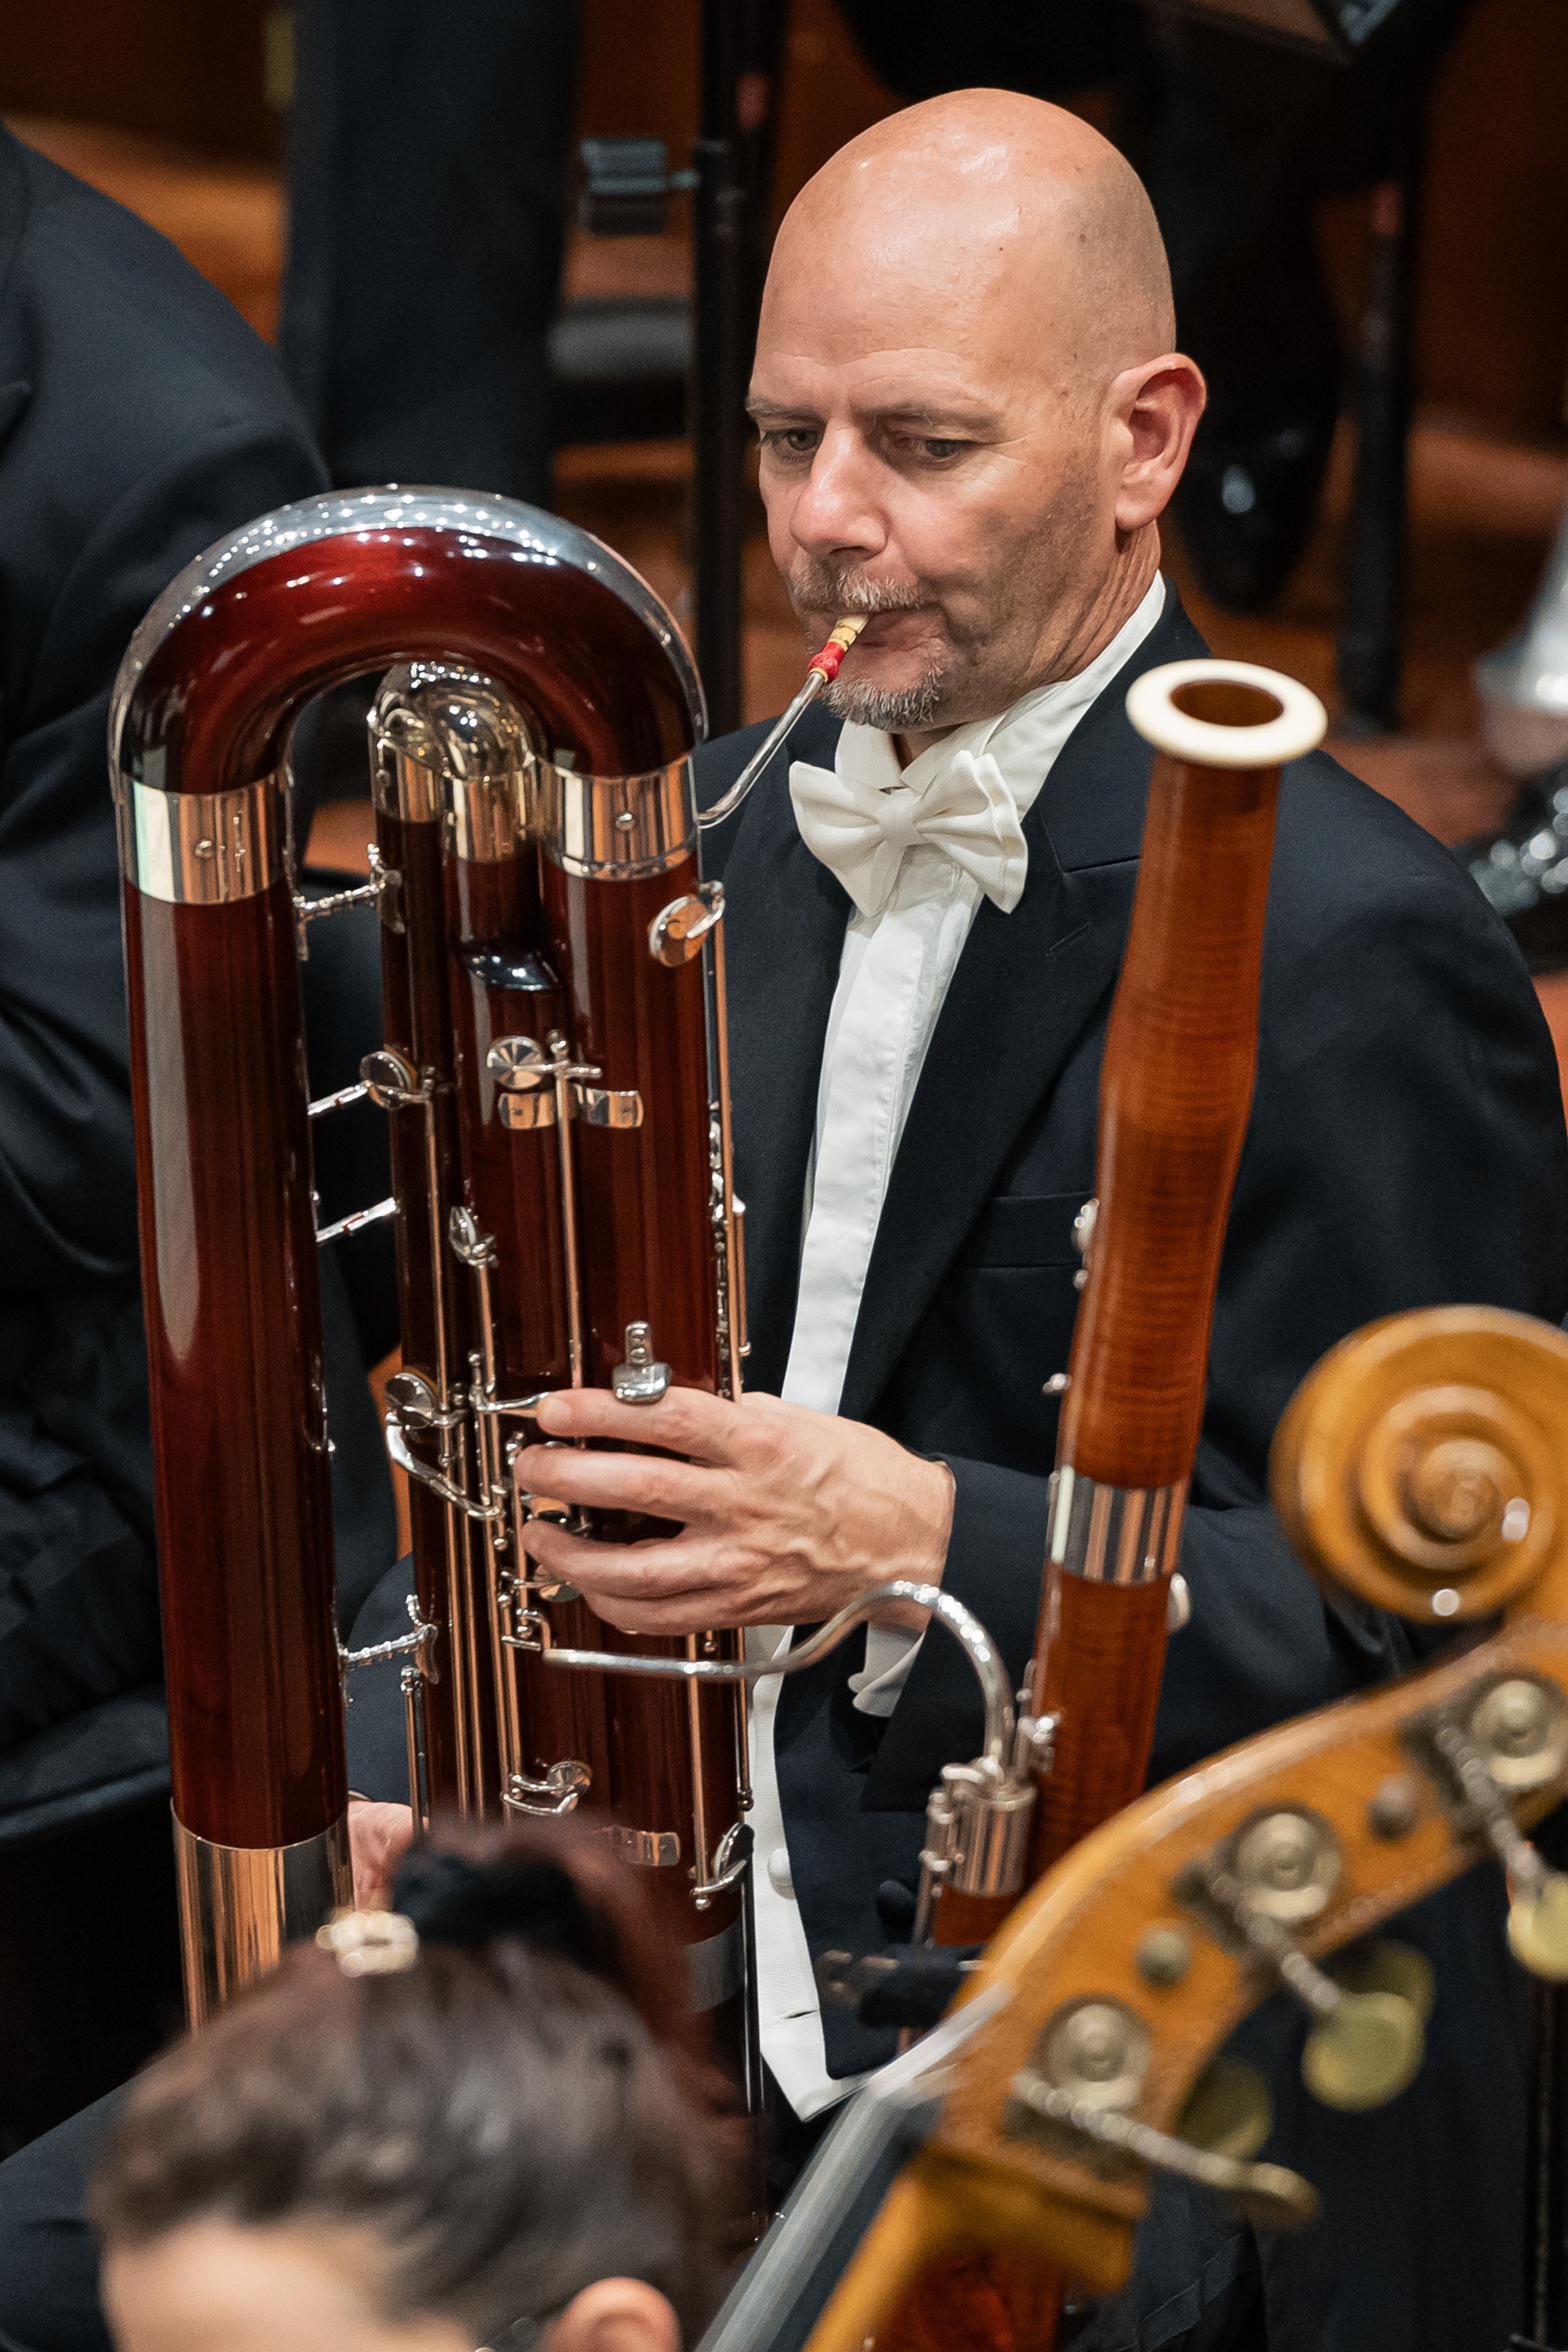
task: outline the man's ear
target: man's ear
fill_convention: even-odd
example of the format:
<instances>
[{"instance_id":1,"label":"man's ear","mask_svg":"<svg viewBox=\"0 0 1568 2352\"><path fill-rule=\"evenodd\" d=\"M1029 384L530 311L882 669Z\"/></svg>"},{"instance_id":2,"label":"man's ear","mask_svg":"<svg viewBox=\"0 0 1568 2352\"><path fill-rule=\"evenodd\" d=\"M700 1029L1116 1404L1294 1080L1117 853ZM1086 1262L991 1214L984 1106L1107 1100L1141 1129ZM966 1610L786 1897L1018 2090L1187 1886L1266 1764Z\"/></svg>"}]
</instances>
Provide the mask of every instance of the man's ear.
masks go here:
<instances>
[{"instance_id":1,"label":"man's ear","mask_svg":"<svg viewBox=\"0 0 1568 2352\"><path fill-rule=\"evenodd\" d=\"M1197 364L1182 353L1172 353L1122 373L1111 388L1111 408L1121 457L1115 508L1118 530L1134 532L1155 520L1166 506L1184 467L1195 429L1206 402L1206 386Z\"/></svg>"},{"instance_id":2,"label":"man's ear","mask_svg":"<svg viewBox=\"0 0 1568 2352\"><path fill-rule=\"evenodd\" d=\"M658 2290L637 2279L619 2277L600 2281L580 2292L551 2327L544 2352L681 2352L681 2329L672 2306Z\"/></svg>"}]
</instances>

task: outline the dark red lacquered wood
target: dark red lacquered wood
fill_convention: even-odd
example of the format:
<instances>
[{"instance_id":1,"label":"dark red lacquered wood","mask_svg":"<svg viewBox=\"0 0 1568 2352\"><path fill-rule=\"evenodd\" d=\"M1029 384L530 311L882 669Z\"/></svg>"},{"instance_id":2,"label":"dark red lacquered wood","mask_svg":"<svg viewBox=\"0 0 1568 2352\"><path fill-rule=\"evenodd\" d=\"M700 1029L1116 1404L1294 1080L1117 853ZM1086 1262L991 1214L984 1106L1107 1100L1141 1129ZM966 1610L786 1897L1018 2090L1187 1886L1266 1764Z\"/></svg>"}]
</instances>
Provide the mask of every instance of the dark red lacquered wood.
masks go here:
<instances>
[{"instance_id":1,"label":"dark red lacquered wood","mask_svg":"<svg viewBox=\"0 0 1568 2352\"><path fill-rule=\"evenodd\" d=\"M655 961L648 950L648 927L662 908L696 889L700 874L693 856L660 874L636 879L583 879L544 861L544 905L554 961L568 975L574 1051L603 1072L604 1087L639 1091L644 1109L640 1127L619 1131L580 1124L576 1139L580 1225L586 1276L586 1385L605 1387L625 1354L626 1322L645 1318L651 1326L656 1352L679 1383L716 1391L719 1385L716 1282L707 1144L709 1108L706 1021L700 961L697 958L672 969Z\"/></svg>"},{"instance_id":2,"label":"dark red lacquered wood","mask_svg":"<svg viewBox=\"0 0 1568 2352\"><path fill-rule=\"evenodd\" d=\"M320 1833L346 1804L320 1380L320 1333L299 995L288 895L281 884L257 898L207 908L170 908L127 890L133 1093L142 1161L143 1274L152 1372L155 1484L177 1811L186 1826L221 1843L273 1845ZM479 532L423 527L364 529L291 548L215 582L150 649L121 721L119 754L123 775L178 793L215 793L273 772L293 716L315 692L348 677L420 657L457 659L492 677L533 712L549 743L594 773L643 772L689 751L694 725L680 672L647 622L588 570Z\"/></svg>"},{"instance_id":3,"label":"dark red lacquered wood","mask_svg":"<svg viewBox=\"0 0 1568 2352\"><path fill-rule=\"evenodd\" d=\"M1121 1585L1092 1580L1047 1565L1042 1616L1044 1670L1039 1706L1058 1715L1052 1770L1037 1781L1031 1840L1031 1877L1037 1878L1085 1834L1139 1798L1144 1789L1165 1651L1168 1592L1164 1578L1142 1585Z\"/></svg>"},{"instance_id":4,"label":"dark red lacquered wood","mask_svg":"<svg viewBox=\"0 0 1568 2352\"><path fill-rule=\"evenodd\" d=\"M1203 1414L1211 1317L1221 1248L1253 1091L1263 929L1279 771L1195 769L1161 756L1154 762L1132 923L1102 1065L1097 1181L1099 1213L1058 1436L1058 1463L1108 1487L1183 1487L1191 1474ZM1058 1715L1052 1770L1037 1780L1028 1874L1037 1880L1085 1834L1134 1801L1144 1788L1166 1643L1168 1581L1116 1584L1077 1574L1071 1562L1045 1567L1031 1700L1035 1712ZM907 2352L1053 2352L1066 2283L1012 2253L991 2252L931 2263L894 2316L884 2341ZM938 1905L938 1939L957 1944L961 1924L990 1932L984 1911L949 1913L946 1895ZM1275 713L1245 707L1202 715L1245 724Z\"/></svg>"},{"instance_id":5,"label":"dark red lacquered wood","mask_svg":"<svg viewBox=\"0 0 1568 2352\"><path fill-rule=\"evenodd\" d=\"M950 1886L942 1889L936 1906L931 1941L938 1947L955 1948L985 1943L1000 1929L1016 1902L1016 1895L981 1895Z\"/></svg>"},{"instance_id":6,"label":"dark red lacquered wood","mask_svg":"<svg viewBox=\"0 0 1568 2352\"><path fill-rule=\"evenodd\" d=\"M489 1047L504 1037L528 1037L540 1046L568 1020L565 991L546 953L538 894L536 853L529 848L506 860L447 859L447 927L451 944L454 1061L468 1199L482 1229L495 1237L499 1271L495 1286L498 1389L504 1395L530 1394L570 1382L565 1278L563 1260L559 1141L554 1128L513 1133L500 1124L500 1091L486 1066Z\"/></svg>"},{"instance_id":7,"label":"dark red lacquered wood","mask_svg":"<svg viewBox=\"0 0 1568 2352\"><path fill-rule=\"evenodd\" d=\"M638 1319L650 1324L657 1357L668 1363L676 1382L716 1392L721 1383L709 1144L709 1088L706 1014L700 959L670 969L649 954L648 928L662 908L697 888L700 872L693 856L655 876L627 878L571 877L546 856L542 866L544 912L552 958L570 978L570 1035L575 1058L599 1068L605 1087L637 1090L644 1108L640 1127L618 1130L579 1125L575 1137L580 1241L584 1272L585 1382L605 1387L625 1354L626 1326ZM742 1707L736 1691L709 1688L697 1694L709 1853L693 1853L689 1694L680 1685L609 1675L603 1685L610 1777L605 1801L613 1818L628 1827L675 1832L681 1840L681 1867L648 1874L671 1933L689 1944L718 1934L739 1918L740 1895L731 1892L699 1914L690 1901L691 1869L710 1867L719 1838L737 1818L736 1768ZM586 1646L679 1656L685 1646L595 1624ZM656 1530L652 1524L601 1516L595 1531L605 1539L631 1540ZM737 1656L737 1636L715 1636L714 1654Z\"/></svg>"},{"instance_id":8,"label":"dark red lacquered wood","mask_svg":"<svg viewBox=\"0 0 1568 2352\"><path fill-rule=\"evenodd\" d=\"M984 2249L940 2254L931 2262L875 2337L879 2352L1055 2352L1065 2287L1059 2273L1046 2263L1012 2250Z\"/></svg>"},{"instance_id":9,"label":"dark red lacquered wood","mask_svg":"<svg viewBox=\"0 0 1568 2352\"><path fill-rule=\"evenodd\" d=\"M139 1192L163 1589L162 1604L174 1811L188 1830L216 1843L280 1846L316 1835L342 1811L346 1794L342 1713L334 1651L330 1492L292 907L283 882L231 907L179 906L124 893Z\"/></svg>"}]
</instances>

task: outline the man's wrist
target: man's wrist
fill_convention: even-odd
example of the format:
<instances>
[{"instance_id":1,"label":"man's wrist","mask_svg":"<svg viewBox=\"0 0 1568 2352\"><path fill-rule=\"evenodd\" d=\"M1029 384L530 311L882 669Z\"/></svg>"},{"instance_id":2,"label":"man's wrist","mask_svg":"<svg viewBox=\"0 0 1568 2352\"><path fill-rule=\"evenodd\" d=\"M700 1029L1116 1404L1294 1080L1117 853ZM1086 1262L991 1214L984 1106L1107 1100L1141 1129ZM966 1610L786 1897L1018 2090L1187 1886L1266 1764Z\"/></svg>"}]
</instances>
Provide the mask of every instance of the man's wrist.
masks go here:
<instances>
[{"instance_id":1,"label":"man's wrist","mask_svg":"<svg viewBox=\"0 0 1568 2352\"><path fill-rule=\"evenodd\" d=\"M918 1565L913 1566L915 1580L940 1586L944 1574L955 1508L956 1482L946 1459L937 1456L916 1456L923 1478L917 1502L923 1538Z\"/></svg>"}]
</instances>

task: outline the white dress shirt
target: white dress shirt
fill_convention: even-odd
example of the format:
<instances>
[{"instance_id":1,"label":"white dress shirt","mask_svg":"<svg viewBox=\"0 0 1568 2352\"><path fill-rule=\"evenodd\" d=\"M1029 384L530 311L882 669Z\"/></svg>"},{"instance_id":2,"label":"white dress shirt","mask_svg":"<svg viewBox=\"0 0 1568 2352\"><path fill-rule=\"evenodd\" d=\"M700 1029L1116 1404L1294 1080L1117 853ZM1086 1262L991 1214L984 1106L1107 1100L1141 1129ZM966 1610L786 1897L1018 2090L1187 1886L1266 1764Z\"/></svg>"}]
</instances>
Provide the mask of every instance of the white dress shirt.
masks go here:
<instances>
[{"instance_id":1,"label":"white dress shirt","mask_svg":"<svg viewBox=\"0 0 1568 2352\"><path fill-rule=\"evenodd\" d=\"M920 840L904 849L889 898L874 914L852 913L826 1029L805 1208L799 1293L783 1397L830 1414L837 1412L870 1255L895 1157L936 1023L985 887L938 846ZM773 1726L781 1681L773 1677L757 1685L751 1716L759 2008L762 2051L784 2094L804 2120L847 2095L860 2078L829 2078L809 1951L793 1894L773 1757ZM1157 623L1165 593L1160 577L1111 642L1079 677L1032 691L997 718L960 726L901 770L890 735L849 722L841 729L834 761L837 775L918 800L940 790L959 754L992 758L1021 822L1080 718ZM890 1716L923 1635L874 1625L867 1630L865 1667L849 1678L858 1709ZM770 1655L789 1640L789 1629L752 1627L747 1633L748 1656Z\"/></svg>"}]
</instances>

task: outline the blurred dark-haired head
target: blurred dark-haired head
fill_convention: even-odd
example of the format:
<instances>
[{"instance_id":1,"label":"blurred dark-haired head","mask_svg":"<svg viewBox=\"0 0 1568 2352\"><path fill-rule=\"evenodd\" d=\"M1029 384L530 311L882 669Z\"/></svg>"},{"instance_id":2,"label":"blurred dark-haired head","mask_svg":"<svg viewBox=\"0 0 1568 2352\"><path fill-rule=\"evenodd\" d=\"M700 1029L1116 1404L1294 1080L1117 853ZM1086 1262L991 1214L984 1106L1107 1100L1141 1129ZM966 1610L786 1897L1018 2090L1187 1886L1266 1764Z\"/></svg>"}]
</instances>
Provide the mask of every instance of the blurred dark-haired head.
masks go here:
<instances>
[{"instance_id":1,"label":"blurred dark-haired head","mask_svg":"<svg viewBox=\"0 0 1568 2352\"><path fill-rule=\"evenodd\" d=\"M657 2348L663 2297L670 2344L700 2332L730 2245L738 2167L709 2087L692 2059L675 1961L650 1933L633 1877L591 1833L544 1822L521 1828L440 1830L399 1874L395 1907L415 1924L399 1966L351 1974L331 1950L302 1946L211 2024L161 2059L134 2085L92 2187L89 2210L105 2246L106 2296L120 2341L134 2352L164 2347L306 2345L305 2318L321 2308L322 2346L477 2346L521 2352L565 2312L552 2339L563 2347L602 2340L574 2324L624 2286L654 2332L637 2335L629 2305L603 2341Z\"/></svg>"}]
</instances>

